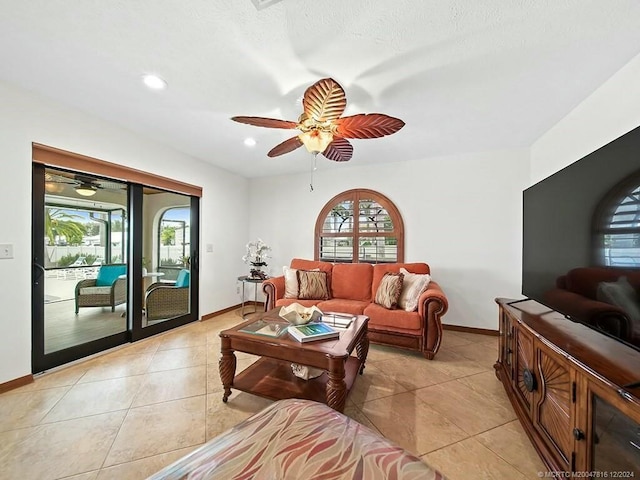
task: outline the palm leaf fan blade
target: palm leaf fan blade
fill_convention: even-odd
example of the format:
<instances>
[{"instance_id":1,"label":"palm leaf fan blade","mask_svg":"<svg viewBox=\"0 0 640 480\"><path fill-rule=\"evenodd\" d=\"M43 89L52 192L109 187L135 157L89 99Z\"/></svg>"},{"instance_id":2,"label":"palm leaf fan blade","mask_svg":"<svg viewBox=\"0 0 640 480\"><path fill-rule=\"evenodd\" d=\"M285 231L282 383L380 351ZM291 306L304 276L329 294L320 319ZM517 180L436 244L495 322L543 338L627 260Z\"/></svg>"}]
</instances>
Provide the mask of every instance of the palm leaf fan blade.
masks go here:
<instances>
[{"instance_id":1,"label":"palm leaf fan blade","mask_svg":"<svg viewBox=\"0 0 640 480\"><path fill-rule=\"evenodd\" d=\"M268 128L293 129L297 128L297 123L292 121L288 121L276 119L262 117L244 116L235 116L230 119L240 123L256 126Z\"/></svg>"},{"instance_id":2,"label":"palm leaf fan blade","mask_svg":"<svg viewBox=\"0 0 640 480\"><path fill-rule=\"evenodd\" d=\"M353 152L353 147L347 139L341 138L335 138L321 154L330 160L340 162L348 161L351 159Z\"/></svg>"},{"instance_id":3,"label":"palm leaf fan blade","mask_svg":"<svg viewBox=\"0 0 640 480\"><path fill-rule=\"evenodd\" d=\"M302 146L303 144L301 140L297 136L289 139L279 144L269 151L267 155L270 157L274 157L282 155L290 152Z\"/></svg>"},{"instance_id":4,"label":"palm leaf fan blade","mask_svg":"<svg viewBox=\"0 0 640 480\"><path fill-rule=\"evenodd\" d=\"M306 90L303 97L304 116L320 122L337 120L342 114L346 107L346 96L344 91L340 85L334 80L330 78L325 78L315 83Z\"/></svg>"},{"instance_id":5,"label":"palm leaf fan blade","mask_svg":"<svg viewBox=\"0 0 640 480\"><path fill-rule=\"evenodd\" d=\"M336 135L346 138L366 139L383 137L395 133L401 129L405 124L402 120L383 114L374 113L372 114L360 114L341 118L336 121Z\"/></svg>"}]
</instances>

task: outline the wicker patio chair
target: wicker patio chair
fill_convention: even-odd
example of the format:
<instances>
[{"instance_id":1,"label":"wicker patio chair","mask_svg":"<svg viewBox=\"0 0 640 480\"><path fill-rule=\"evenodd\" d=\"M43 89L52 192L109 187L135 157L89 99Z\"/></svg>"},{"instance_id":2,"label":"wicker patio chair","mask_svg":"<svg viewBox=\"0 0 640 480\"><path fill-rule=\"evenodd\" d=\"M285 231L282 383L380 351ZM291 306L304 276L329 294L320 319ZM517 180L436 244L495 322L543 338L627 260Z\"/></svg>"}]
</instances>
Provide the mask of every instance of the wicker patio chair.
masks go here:
<instances>
[{"instance_id":1,"label":"wicker patio chair","mask_svg":"<svg viewBox=\"0 0 640 480\"><path fill-rule=\"evenodd\" d=\"M111 307L112 312L115 310L115 306L125 303L127 299L126 284L126 265L104 265L100 267L96 278L82 280L76 284L75 291L75 313L78 314L80 307Z\"/></svg>"},{"instance_id":2,"label":"wicker patio chair","mask_svg":"<svg viewBox=\"0 0 640 480\"><path fill-rule=\"evenodd\" d=\"M145 309L147 320L156 320L172 318L180 316L189 313L189 270L181 270L176 282L156 282L149 286L146 292Z\"/></svg>"}]
</instances>

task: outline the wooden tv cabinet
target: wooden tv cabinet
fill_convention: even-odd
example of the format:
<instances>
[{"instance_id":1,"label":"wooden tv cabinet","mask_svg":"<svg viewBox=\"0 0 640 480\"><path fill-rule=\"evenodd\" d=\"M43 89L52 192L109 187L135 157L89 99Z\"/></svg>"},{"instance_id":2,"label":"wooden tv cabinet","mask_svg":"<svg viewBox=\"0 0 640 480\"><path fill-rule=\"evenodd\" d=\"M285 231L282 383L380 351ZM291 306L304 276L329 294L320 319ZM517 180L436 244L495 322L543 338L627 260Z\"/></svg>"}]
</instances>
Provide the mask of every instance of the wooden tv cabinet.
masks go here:
<instances>
[{"instance_id":1,"label":"wooden tv cabinet","mask_svg":"<svg viewBox=\"0 0 640 480\"><path fill-rule=\"evenodd\" d=\"M591 472L603 469L603 440L594 431L594 417L595 405L608 404L618 416L630 420L631 425L640 423L640 388L631 386L640 380L640 352L585 326L571 321L560 314L536 302L529 300L513 303L506 299L495 299L499 306L500 340L499 358L494 366L497 376L502 382L519 420L549 471L556 472ZM630 462L638 461L640 455L638 451ZM619 478L634 476L622 472ZM619 461L609 453L613 463Z\"/></svg>"}]
</instances>

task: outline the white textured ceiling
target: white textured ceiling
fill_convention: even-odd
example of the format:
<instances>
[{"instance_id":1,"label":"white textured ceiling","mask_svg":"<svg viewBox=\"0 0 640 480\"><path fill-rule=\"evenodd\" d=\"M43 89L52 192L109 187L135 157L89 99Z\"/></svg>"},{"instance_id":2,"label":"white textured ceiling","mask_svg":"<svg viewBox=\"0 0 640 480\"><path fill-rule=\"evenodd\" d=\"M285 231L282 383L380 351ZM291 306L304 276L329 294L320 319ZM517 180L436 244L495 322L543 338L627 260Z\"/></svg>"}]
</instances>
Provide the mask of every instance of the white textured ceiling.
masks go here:
<instances>
[{"instance_id":1,"label":"white textured ceiling","mask_svg":"<svg viewBox=\"0 0 640 480\"><path fill-rule=\"evenodd\" d=\"M303 149L271 160L265 153L295 132L246 126L228 120L232 115L254 115L296 120L301 109L298 99L307 86L329 75L344 86L348 100L347 114L380 112L403 119L407 125L393 136L370 140L354 140L353 165L365 165L487 150L528 146L640 52L640 1L629 0L281 0L258 10L251 0L0 0L0 79L37 92L120 125L200 159L249 177L308 171L308 154ZM164 92L148 91L140 81L142 73L156 72L170 84ZM259 142L252 148L244 147L243 140L250 135ZM338 164L322 159L319 168L341 168Z\"/></svg>"}]
</instances>

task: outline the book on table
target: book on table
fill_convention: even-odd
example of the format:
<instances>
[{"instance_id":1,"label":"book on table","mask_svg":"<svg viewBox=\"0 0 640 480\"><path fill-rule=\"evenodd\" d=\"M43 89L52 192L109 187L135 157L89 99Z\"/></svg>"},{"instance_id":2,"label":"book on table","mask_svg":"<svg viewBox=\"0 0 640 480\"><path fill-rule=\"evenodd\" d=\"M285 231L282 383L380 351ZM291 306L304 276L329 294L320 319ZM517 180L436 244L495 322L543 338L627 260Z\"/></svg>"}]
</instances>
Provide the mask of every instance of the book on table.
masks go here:
<instances>
[{"instance_id":1,"label":"book on table","mask_svg":"<svg viewBox=\"0 0 640 480\"><path fill-rule=\"evenodd\" d=\"M319 323L313 322L308 324L293 326L295 325L288 326L288 333L300 342L306 342L339 337L339 332L330 326L324 323Z\"/></svg>"},{"instance_id":2,"label":"book on table","mask_svg":"<svg viewBox=\"0 0 640 480\"><path fill-rule=\"evenodd\" d=\"M341 329L347 329L356 318L356 316L350 314L330 312L322 313L321 321L329 325Z\"/></svg>"},{"instance_id":3,"label":"book on table","mask_svg":"<svg viewBox=\"0 0 640 480\"><path fill-rule=\"evenodd\" d=\"M289 325L287 322L282 322L266 321L261 319L247 325L239 330L240 332L273 337L279 337L285 333Z\"/></svg>"}]
</instances>

